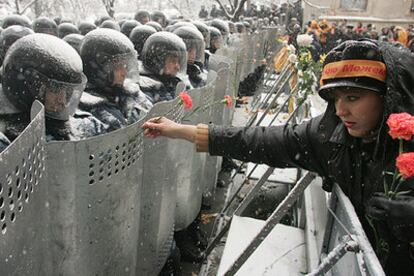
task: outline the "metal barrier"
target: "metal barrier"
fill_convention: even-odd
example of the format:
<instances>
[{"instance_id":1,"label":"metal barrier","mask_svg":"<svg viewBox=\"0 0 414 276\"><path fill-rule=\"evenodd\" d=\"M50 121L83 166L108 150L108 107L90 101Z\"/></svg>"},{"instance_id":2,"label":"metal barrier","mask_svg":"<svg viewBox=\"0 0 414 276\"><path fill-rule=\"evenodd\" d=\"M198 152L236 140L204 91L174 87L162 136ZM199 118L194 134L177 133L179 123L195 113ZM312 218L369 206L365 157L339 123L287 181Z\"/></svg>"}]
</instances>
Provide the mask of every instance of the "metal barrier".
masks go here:
<instances>
[{"instance_id":1,"label":"metal barrier","mask_svg":"<svg viewBox=\"0 0 414 276\"><path fill-rule=\"evenodd\" d=\"M48 247L49 229L47 225L49 205L45 172L45 131L43 106L36 101L32 108L32 118L31 122L17 139L4 151L0 155L0 224L1 228L0 239L0 266L2 275L44 275L51 263L44 262L48 257Z\"/></svg>"},{"instance_id":2,"label":"metal barrier","mask_svg":"<svg viewBox=\"0 0 414 276\"><path fill-rule=\"evenodd\" d=\"M364 231L353 206L348 197L346 196L338 185L334 185L329 203L328 210L330 210L323 244L321 258L322 264L310 274L313 275L324 275L324 271L328 271L333 275L385 275L380 263ZM336 248L344 242L345 238L356 243L358 247L353 253L340 255Z\"/></svg>"}]
</instances>

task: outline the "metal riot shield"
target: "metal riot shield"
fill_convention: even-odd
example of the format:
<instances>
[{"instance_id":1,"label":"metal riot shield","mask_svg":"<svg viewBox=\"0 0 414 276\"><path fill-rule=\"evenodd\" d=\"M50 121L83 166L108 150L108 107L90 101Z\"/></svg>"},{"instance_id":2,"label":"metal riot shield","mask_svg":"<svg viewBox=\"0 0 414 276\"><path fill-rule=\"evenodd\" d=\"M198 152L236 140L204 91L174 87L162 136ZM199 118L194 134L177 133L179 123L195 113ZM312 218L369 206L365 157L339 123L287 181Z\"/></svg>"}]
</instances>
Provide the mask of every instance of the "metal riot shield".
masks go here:
<instances>
[{"instance_id":1,"label":"metal riot shield","mask_svg":"<svg viewBox=\"0 0 414 276\"><path fill-rule=\"evenodd\" d=\"M174 154L177 173L177 199L175 223L175 230L181 230L189 226L197 216L200 210L201 206L202 195L204 190L204 182L200 180L202 176L205 158L201 154L197 153L193 145L185 141L177 141L174 142L175 146ZM190 124L194 125L198 123L205 122L207 112L206 107L212 103L214 94L209 90L213 84L210 79L206 86L190 90L189 93L193 101L193 108L199 108L197 112L190 111L185 114L183 120L183 124Z\"/></svg>"},{"instance_id":2,"label":"metal riot shield","mask_svg":"<svg viewBox=\"0 0 414 276\"><path fill-rule=\"evenodd\" d=\"M173 242L175 211L176 211L177 171L175 168L175 160L173 154L174 150L174 140L162 137L155 139L148 139L144 138L144 153L143 164L144 172L143 176L142 207L139 235L140 237L136 275L158 275L170 254ZM179 98L172 101L156 103L147 115L145 120L156 117L164 116L175 121L180 121L183 113L183 109Z\"/></svg>"},{"instance_id":3,"label":"metal riot shield","mask_svg":"<svg viewBox=\"0 0 414 276\"><path fill-rule=\"evenodd\" d=\"M208 204L211 200L214 194L214 190L216 185L218 172L217 167L218 158L215 156L211 156L206 153L198 153L198 156L200 156L202 164L202 170L201 175L198 181L201 180L203 189L203 200ZM214 70L210 70L208 75L208 79L206 88L204 92L201 96L201 103L209 108L204 109L200 119L202 123L214 123L213 120L214 113L216 109L216 105L223 105L220 103L216 103L215 98L215 87L217 80L217 74Z\"/></svg>"},{"instance_id":4,"label":"metal riot shield","mask_svg":"<svg viewBox=\"0 0 414 276\"><path fill-rule=\"evenodd\" d=\"M48 251L49 235L47 221L49 206L45 173L45 140L44 107L38 102L34 102L32 109L32 120L26 128L0 156L0 225L1 229L0 238L0 270L2 275L47 275L48 264L46 255Z\"/></svg>"},{"instance_id":5,"label":"metal riot shield","mask_svg":"<svg viewBox=\"0 0 414 276\"><path fill-rule=\"evenodd\" d=\"M79 141L69 141L51 142L46 145L50 210L50 234L51 245L50 250L53 269L44 275L136 275L137 263L137 252L139 248L139 224L141 208L142 184L143 136L141 127L142 120L127 127L102 135Z\"/></svg>"}]
</instances>

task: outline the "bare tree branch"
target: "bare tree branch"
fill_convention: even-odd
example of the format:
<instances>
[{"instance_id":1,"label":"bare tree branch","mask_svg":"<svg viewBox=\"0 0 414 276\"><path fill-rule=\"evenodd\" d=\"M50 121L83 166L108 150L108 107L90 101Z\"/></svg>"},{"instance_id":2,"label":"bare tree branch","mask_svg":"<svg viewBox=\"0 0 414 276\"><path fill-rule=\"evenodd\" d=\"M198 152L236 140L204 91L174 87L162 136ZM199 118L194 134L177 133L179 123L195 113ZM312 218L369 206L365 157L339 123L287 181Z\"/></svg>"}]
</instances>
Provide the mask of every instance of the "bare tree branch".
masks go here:
<instances>
[{"instance_id":1,"label":"bare tree branch","mask_svg":"<svg viewBox=\"0 0 414 276\"><path fill-rule=\"evenodd\" d=\"M221 0L215 0L219 5L224 12L225 17L230 20L233 21L237 21L239 17L243 11L244 5L245 4L247 0L233 0L234 1L232 5L230 5L231 10L230 11L226 8ZM229 0L230 4L232 0L230 0Z\"/></svg>"},{"instance_id":2,"label":"bare tree branch","mask_svg":"<svg viewBox=\"0 0 414 276\"><path fill-rule=\"evenodd\" d=\"M181 8L175 4L172 0L168 0L168 3L172 5L181 15L184 15L185 14Z\"/></svg>"},{"instance_id":3,"label":"bare tree branch","mask_svg":"<svg viewBox=\"0 0 414 276\"><path fill-rule=\"evenodd\" d=\"M234 10L234 6L232 0L228 0L229 3L232 10Z\"/></svg>"},{"instance_id":4,"label":"bare tree branch","mask_svg":"<svg viewBox=\"0 0 414 276\"><path fill-rule=\"evenodd\" d=\"M29 8L39 0L33 0L27 4L20 12L19 14L24 14L28 8ZM18 0L15 1L18 2Z\"/></svg>"}]
</instances>

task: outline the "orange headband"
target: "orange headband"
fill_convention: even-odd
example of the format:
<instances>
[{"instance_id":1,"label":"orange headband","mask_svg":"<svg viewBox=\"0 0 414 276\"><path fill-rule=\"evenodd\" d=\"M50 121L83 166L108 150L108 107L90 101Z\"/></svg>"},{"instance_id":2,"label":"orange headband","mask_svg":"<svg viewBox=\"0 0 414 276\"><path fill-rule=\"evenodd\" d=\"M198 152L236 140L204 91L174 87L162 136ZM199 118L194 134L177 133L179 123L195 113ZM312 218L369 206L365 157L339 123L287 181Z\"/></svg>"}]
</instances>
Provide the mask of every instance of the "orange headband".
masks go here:
<instances>
[{"instance_id":1,"label":"orange headband","mask_svg":"<svg viewBox=\"0 0 414 276\"><path fill-rule=\"evenodd\" d=\"M386 66L383 62L370 60L345 60L343 61L330 63L324 66L320 82L322 86L325 80L340 78L363 77L373 78L382 82L385 82L386 78Z\"/></svg>"}]
</instances>

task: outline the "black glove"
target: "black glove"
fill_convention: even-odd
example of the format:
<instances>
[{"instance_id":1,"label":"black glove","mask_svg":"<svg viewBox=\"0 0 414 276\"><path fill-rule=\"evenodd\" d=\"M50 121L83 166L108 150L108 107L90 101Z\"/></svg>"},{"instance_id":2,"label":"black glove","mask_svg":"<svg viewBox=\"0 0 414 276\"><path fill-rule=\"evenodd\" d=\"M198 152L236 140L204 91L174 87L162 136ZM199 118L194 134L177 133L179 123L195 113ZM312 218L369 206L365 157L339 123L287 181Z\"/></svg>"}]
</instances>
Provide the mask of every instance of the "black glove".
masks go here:
<instances>
[{"instance_id":1,"label":"black glove","mask_svg":"<svg viewBox=\"0 0 414 276\"><path fill-rule=\"evenodd\" d=\"M386 221L396 238L405 242L414 242L414 196L396 196L395 199L390 199L382 193L375 193L373 197L369 201L367 207L367 214L374 219L379 220Z\"/></svg>"}]
</instances>

